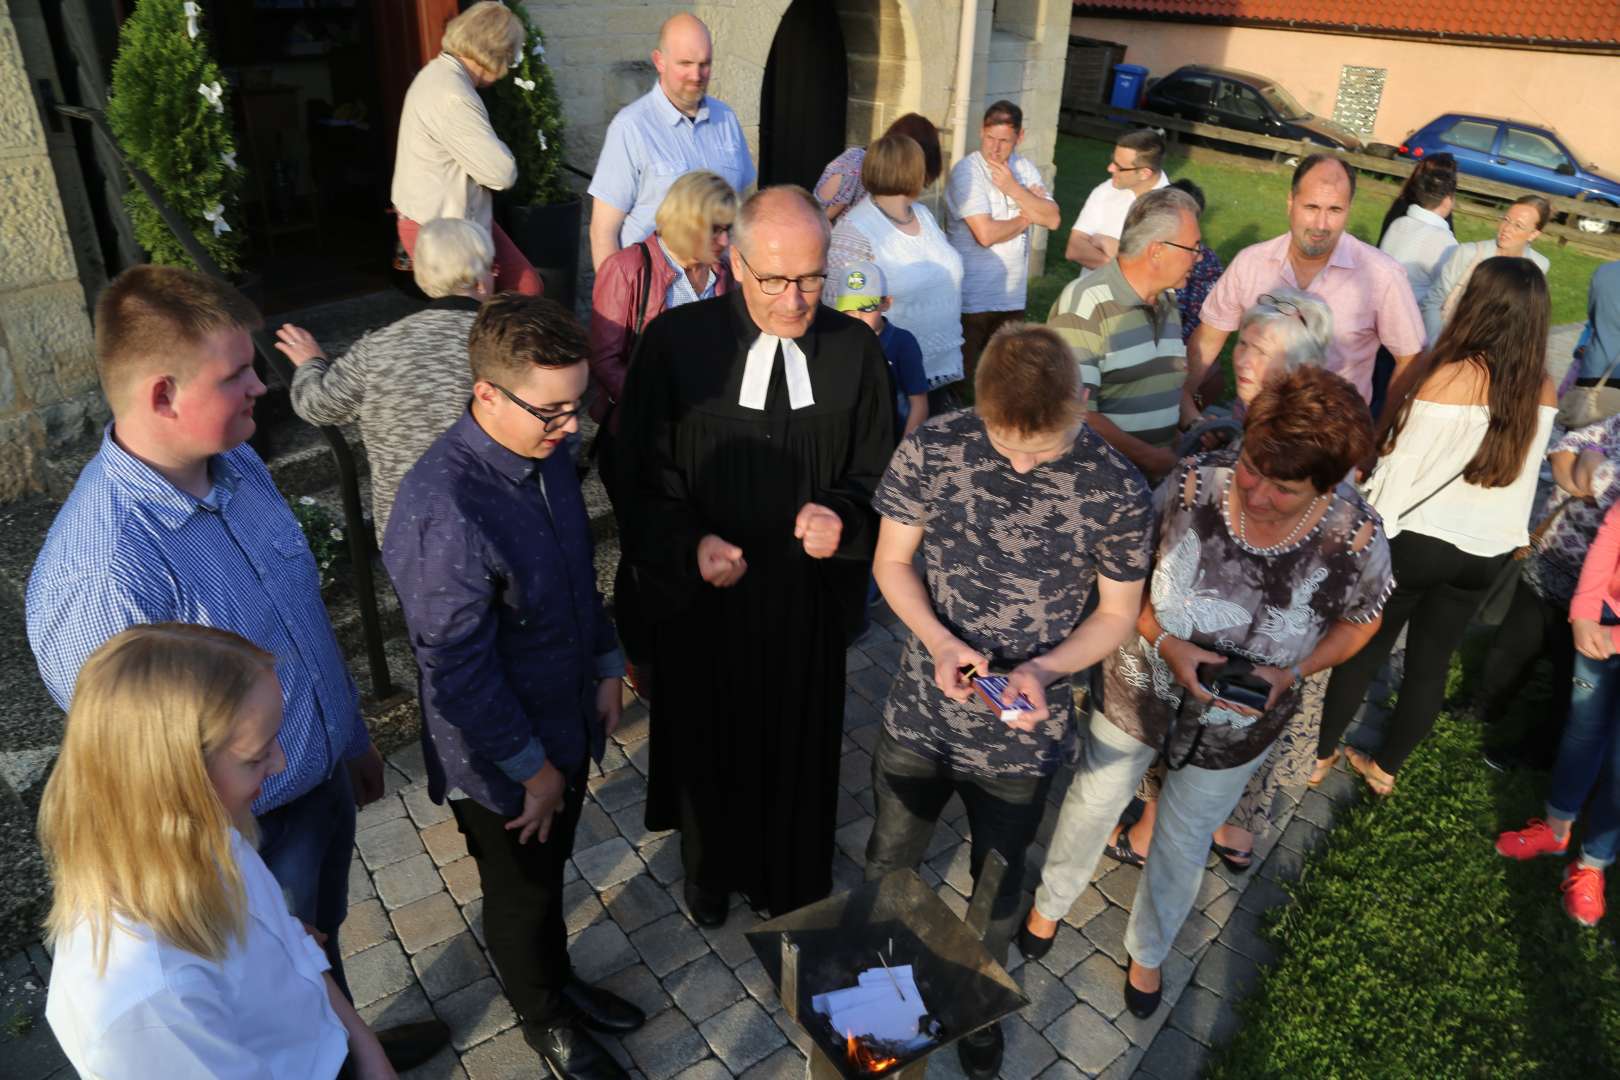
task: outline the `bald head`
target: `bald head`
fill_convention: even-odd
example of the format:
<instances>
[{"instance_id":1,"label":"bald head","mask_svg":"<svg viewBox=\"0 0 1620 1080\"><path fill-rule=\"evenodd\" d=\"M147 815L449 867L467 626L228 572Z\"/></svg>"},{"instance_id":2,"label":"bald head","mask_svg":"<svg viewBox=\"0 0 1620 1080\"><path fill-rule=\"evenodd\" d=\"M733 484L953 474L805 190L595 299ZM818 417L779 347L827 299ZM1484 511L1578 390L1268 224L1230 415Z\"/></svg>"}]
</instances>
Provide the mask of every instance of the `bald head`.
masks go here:
<instances>
[{"instance_id":1,"label":"bald head","mask_svg":"<svg viewBox=\"0 0 1620 1080\"><path fill-rule=\"evenodd\" d=\"M689 116L695 115L701 106L707 90L712 64L712 41L707 27L700 19L688 13L679 13L666 20L661 27L658 43L651 57L659 76L659 84L666 96L677 109Z\"/></svg>"},{"instance_id":2,"label":"bald head","mask_svg":"<svg viewBox=\"0 0 1620 1080\"><path fill-rule=\"evenodd\" d=\"M761 189L744 202L733 228L733 246L742 250L745 256L752 258L756 255L756 247L777 246L789 237L819 244L824 255L830 234L827 218L812 195L797 185L780 185Z\"/></svg>"},{"instance_id":3,"label":"bald head","mask_svg":"<svg viewBox=\"0 0 1620 1080\"><path fill-rule=\"evenodd\" d=\"M733 226L732 265L733 277L740 285L750 314L759 329L783 338L799 338L813 321L825 277L829 230L828 223L813 196L798 186L786 185L762 189L744 203Z\"/></svg>"}]
</instances>

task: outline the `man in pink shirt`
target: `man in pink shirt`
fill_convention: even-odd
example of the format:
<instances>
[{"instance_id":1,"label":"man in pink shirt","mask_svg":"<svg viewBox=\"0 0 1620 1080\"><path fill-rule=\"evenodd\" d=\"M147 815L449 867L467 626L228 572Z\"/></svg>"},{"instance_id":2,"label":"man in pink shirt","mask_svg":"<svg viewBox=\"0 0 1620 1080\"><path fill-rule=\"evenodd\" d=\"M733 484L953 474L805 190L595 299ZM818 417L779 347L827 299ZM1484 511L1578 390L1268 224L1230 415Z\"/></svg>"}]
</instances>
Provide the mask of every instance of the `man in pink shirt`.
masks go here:
<instances>
[{"instance_id":1,"label":"man in pink shirt","mask_svg":"<svg viewBox=\"0 0 1620 1080\"><path fill-rule=\"evenodd\" d=\"M1424 330L1421 315L1400 262L1344 231L1355 188L1354 173L1339 159L1329 154L1313 154L1301 161L1294 174L1288 204L1289 232L1241 250L1207 296L1201 311L1202 323L1188 342L1187 377L1183 391L1182 416L1188 423L1200 413L1204 396L1219 393L1221 382L1217 361L1224 344L1246 310L1271 289L1285 285L1309 291L1323 299L1332 311L1334 332L1326 367L1352 382L1369 401L1375 356L1381 343L1395 356L1397 376L1424 345Z\"/></svg>"}]
</instances>

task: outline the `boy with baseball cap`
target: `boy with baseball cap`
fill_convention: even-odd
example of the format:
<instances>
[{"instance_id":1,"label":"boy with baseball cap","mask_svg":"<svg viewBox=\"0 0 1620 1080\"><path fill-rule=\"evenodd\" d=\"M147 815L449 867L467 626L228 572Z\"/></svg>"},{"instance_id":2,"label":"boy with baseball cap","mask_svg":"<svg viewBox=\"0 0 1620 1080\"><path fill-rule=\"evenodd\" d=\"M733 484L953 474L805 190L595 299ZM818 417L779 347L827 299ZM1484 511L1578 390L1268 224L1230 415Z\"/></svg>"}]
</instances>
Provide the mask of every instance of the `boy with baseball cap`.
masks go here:
<instances>
[{"instance_id":1,"label":"boy with baseball cap","mask_svg":"<svg viewBox=\"0 0 1620 1080\"><path fill-rule=\"evenodd\" d=\"M867 325L878 337L896 387L895 431L902 437L910 434L928 418L927 382L920 346L912 333L889 322L883 314L891 307L891 298L885 294L885 280L881 268L869 261L858 261L836 274L837 295L834 304L836 309L851 315Z\"/></svg>"}]
</instances>

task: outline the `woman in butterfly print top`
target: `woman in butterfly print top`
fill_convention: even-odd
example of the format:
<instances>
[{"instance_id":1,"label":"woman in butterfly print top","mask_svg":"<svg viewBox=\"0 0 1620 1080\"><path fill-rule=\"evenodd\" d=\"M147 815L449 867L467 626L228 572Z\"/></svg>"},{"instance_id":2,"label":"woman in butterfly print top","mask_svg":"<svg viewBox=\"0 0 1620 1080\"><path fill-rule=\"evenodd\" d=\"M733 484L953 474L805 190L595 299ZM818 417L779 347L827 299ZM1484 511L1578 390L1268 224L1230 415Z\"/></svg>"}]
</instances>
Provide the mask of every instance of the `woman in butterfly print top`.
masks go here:
<instances>
[{"instance_id":1,"label":"woman in butterfly print top","mask_svg":"<svg viewBox=\"0 0 1620 1080\"><path fill-rule=\"evenodd\" d=\"M1172 475L1160 524L1159 561L1138 627L1140 634L1103 662L1101 712L1092 714L1087 752L1065 799L1021 946L1039 955L1091 877L1109 831L1146 769L1166 745L1175 768L1166 779L1154 847L1139 886L1125 940L1133 962L1127 977L1127 1001L1138 1016L1150 1015L1158 1000L1159 968L1192 905L1207 857L1210 833L1230 814L1247 782L1299 705L1300 678L1340 663L1360 649L1376 630L1391 581L1388 549L1375 515L1344 477L1372 444L1369 418L1353 387L1338 376L1306 367L1270 381L1250 405L1241 455L1234 466L1187 461ZM1196 665L1222 661L1224 655L1248 658L1272 690L1266 709L1258 713L1213 700L1197 683Z\"/></svg>"}]
</instances>

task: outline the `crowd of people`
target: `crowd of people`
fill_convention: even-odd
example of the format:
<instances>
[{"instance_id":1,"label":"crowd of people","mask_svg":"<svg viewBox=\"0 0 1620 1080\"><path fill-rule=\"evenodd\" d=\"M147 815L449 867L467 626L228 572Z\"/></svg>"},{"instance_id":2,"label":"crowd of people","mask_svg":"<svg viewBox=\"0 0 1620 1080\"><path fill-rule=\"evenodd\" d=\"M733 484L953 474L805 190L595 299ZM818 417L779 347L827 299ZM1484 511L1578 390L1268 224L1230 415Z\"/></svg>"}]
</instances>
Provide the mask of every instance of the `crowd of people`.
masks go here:
<instances>
[{"instance_id":1,"label":"crowd of people","mask_svg":"<svg viewBox=\"0 0 1620 1080\"><path fill-rule=\"evenodd\" d=\"M694 15L671 17L652 54L658 82L612 121L590 189L594 288L589 329L541 293L539 277L491 218L491 197L516 175L475 90L503 77L522 30L499 2L460 14L406 96L392 192L426 307L332 358L299 326L280 326L276 345L294 363L293 408L312 424L358 421L371 460L373 519L417 662L428 797L449 807L481 877L487 946L529 1044L553 1075L594 1080L626 1075L592 1033L636 1030L641 1010L573 973L562 888L592 762L620 720L624 677L650 704L647 829L678 829L686 913L705 929L724 925L735 899L779 915L831 892L847 651L879 594L907 632L871 761L876 818L866 853L867 878L918 865L953 794L965 806L974 881L993 851L1008 863L985 939L994 957L1043 955L1103 856L1144 867L1126 934L1125 1004L1139 1018L1159 1008L1162 967L1213 854L1243 872L1283 784L1320 783L1341 758L1381 797L1432 727L1462 632L1488 595L1505 601L1477 711L1496 729L1536 660L1550 658L1558 695L1524 739L1492 741L1492 767L1553 766L1545 816L1496 840L1506 858L1566 854L1584 808L1580 847L1561 884L1566 911L1588 925L1603 915L1603 874L1620 845L1620 446L1620 263L1593 276L1587 334L1563 387L1548 376L1548 264L1531 248L1549 208L1533 197L1509 206L1493 244L1458 245L1450 228L1456 164L1432 155L1405 185L1376 248L1345 232L1357 176L1339 157L1312 154L1294 169L1280 233L1221 261L1202 240L1203 192L1168 176L1159 133L1126 132L1065 242L1077 272L1040 325L1025 321L1033 230L1062 224L1050 182L1020 153L1022 111L1002 100L983 112L978 148L944 171L937 129L916 113L834 160L815 186L760 189L735 113L707 93L713 42ZM114 417L41 549L27 592L28 640L68 729L39 817L56 894L47 927L56 954L47 1015L72 1064L84 1073L387 1077L436 1053L448 1036L437 1021L372 1033L349 1002L340 947L357 808L383 795L383 777L297 521L252 448L256 310L231 286L183 269L143 266L123 271L96 304L98 374ZM1403 690L1380 747L1339 747L1347 725L1404 632ZM622 538L611 608L598 588L581 473L599 470ZM1073 770L1031 903L1023 875L1055 777ZM1004 1038L996 1023L957 1041L967 1075L997 1076ZM1219 357L1233 334L1234 401Z\"/></svg>"}]
</instances>

